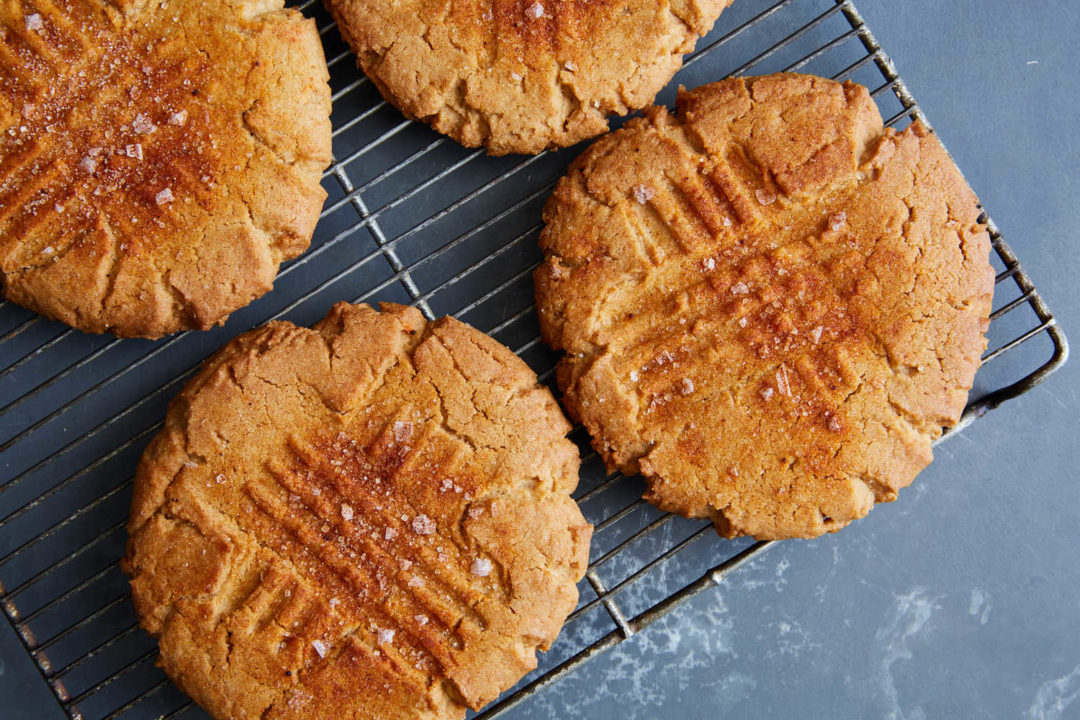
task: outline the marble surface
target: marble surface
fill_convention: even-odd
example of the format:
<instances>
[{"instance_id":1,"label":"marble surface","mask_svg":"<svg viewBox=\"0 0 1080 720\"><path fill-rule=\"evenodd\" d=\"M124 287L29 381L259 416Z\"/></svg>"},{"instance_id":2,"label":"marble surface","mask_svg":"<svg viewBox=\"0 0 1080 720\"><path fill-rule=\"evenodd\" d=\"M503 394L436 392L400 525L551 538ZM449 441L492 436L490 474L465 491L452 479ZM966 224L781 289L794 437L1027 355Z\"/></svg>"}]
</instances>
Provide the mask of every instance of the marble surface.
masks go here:
<instances>
[{"instance_id":1,"label":"marble surface","mask_svg":"<svg viewBox=\"0 0 1080 720\"><path fill-rule=\"evenodd\" d=\"M509 714L510 718L602 718L831 717L913 719L942 717L1060 719L1080 717L1080 545L1077 428L1080 424L1080 363L1071 364L1040 388L992 413L939 447L936 461L898 501L834 537L778 545L658 623L590 663ZM1080 4L1073 1L862 0L859 8L1072 338L1080 338L1080 242L1076 239L1080 142L1070 133L1080 107L1073 43L1080 30ZM53 718L47 690L36 670L16 649L10 626L0 622L0 716L6 720Z\"/></svg>"},{"instance_id":2,"label":"marble surface","mask_svg":"<svg viewBox=\"0 0 1080 720\"><path fill-rule=\"evenodd\" d=\"M937 460L896 503L876 509L869 518L830 538L780 544L729 579L510 714L511 718L556 717L606 718L831 717L907 720L945 717L1062 720L1080 717L1080 543L1077 429L1080 425L1080 363L1073 362L1036 390L990 414L937 448ZM1080 263L1078 174L1080 145L1071 128L1080 110L1074 39L1080 30L1080 3L943 0L863 0L858 7L1070 336L1080 339Z\"/></svg>"}]
</instances>

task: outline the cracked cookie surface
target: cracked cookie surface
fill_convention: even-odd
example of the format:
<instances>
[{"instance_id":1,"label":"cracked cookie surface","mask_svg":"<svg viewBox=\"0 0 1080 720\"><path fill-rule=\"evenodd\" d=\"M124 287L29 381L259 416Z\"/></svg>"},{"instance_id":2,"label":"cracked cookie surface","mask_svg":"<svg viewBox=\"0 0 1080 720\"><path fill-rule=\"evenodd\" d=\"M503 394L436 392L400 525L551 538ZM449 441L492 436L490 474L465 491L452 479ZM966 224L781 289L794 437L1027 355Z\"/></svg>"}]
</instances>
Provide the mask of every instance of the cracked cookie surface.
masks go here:
<instances>
[{"instance_id":1,"label":"cracked cookie surface","mask_svg":"<svg viewBox=\"0 0 1080 720\"><path fill-rule=\"evenodd\" d=\"M307 248L325 196L319 180L331 157L330 98L327 70L315 24L276 0L142 2L77 0L60 6L42 2L0 3L0 270L7 299L87 332L153 337L188 328L207 329L271 289L279 265Z\"/></svg>"},{"instance_id":2,"label":"cracked cookie surface","mask_svg":"<svg viewBox=\"0 0 1080 720\"><path fill-rule=\"evenodd\" d=\"M414 308L339 304L312 329L276 322L242 335L217 352L172 403L162 432L151 442L137 470L125 567L140 623L160 641L160 663L174 681L217 718L457 718L489 702L536 666L536 649L547 649L577 602L576 584L586 569L591 531L571 497L580 464L576 446L564 437L571 428L550 393L518 357L487 336L449 317L430 324Z\"/></svg>"},{"instance_id":3,"label":"cracked cookie surface","mask_svg":"<svg viewBox=\"0 0 1080 720\"><path fill-rule=\"evenodd\" d=\"M682 65L682 56L692 50L698 37L704 35L731 0L407 0L389 3L384 0L327 0L327 5L363 69L387 99L411 118L417 118L468 147L484 146L490 154L537 153L545 149L567 146L607 131L609 116L646 106Z\"/></svg>"},{"instance_id":4,"label":"cracked cookie surface","mask_svg":"<svg viewBox=\"0 0 1080 720\"><path fill-rule=\"evenodd\" d=\"M657 107L591 146L571 167L545 208L544 260L535 275L543 339L566 354L558 369L569 413L584 423L609 467L646 476L647 499L664 509L713 521L721 536L811 537L836 530L867 513L876 502L890 501L932 460L931 442L959 419L983 351L994 282L987 235L974 195L934 135L917 122L901 133L886 129L865 87L808 76L782 75L726 80L679 94L677 116Z\"/></svg>"}]
</instances>

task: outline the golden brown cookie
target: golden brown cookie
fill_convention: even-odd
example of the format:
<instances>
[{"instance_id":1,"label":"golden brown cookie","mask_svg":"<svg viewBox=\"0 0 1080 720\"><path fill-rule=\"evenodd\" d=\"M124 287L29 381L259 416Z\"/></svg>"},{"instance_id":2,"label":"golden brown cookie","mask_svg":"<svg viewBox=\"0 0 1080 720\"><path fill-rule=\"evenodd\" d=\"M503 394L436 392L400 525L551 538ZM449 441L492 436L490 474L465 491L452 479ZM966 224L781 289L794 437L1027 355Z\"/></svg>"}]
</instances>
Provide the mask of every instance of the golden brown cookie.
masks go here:
<instances>
[{"instance_id":1,"label":"golden brown cookie","mask_svg":"<svg viewBox=\"0 0 1080 720\"><path fill-rule=\"evenodd\" d=\"M170 406L164 429L151 443L138 466L124 569L130 576L135 606L143 627L160 639L160 663L173 680L216 718L269 720L275 718L456 718L491 701L536 665L535 649L548 649L577 600L576 584L586 569L591 529L569 495L577 484L578 451L565 435L571 428L553 398L519 357L487 336L450 318L428 324L414 308L339 304L311 330L280 321L242 335L212 357Z\"/></svg>"},{"instance_id":2,"label":"golden brown cookie","mask_svg":"<svg viewBox=\"0 0 1080 720\"><path fill-rule=\"evenodd\" d=\"M293 10L282 10L283 0L176 1L160 2L75 0L61 5L39 2L0 2L0 267L5 295L12 301L85 331L153 337L188 328L208 328L271 289L279 264L306 250L325 196L319 180L331 157L330 97L326 66L315 24Z\"/></svg>"},{"instance_id":3,"label":"golden brown cookie","mask_svg":"<svg viewBox=\"0 0 1080 720\"><path fill-rule=\"evenodd\" d=\"M358 63L387 99L410 117L420 120L468 147L484 146L490 154L529 153L570 145L608 130L607 116L646 106L681 66L682 55L692 50L698 36L704 35L731 0L411 0L325 0L343 35L358 57Z\"/></svg>"},{"instance_id":4,"label":"golden brown cookie","mask_svg":"<svg viewBox=\"0 0 1080 720\"><path fill-rule=\"evenodd\" d=\"M645 475L648 500L669 511L712 520L722 536L809 537L836 530L869 512L874 503L890 501L932 460L931 442L961 414L985 343L994 277L976 198L934 135L917 122L901 133L886 129L865 87L807 76L788 74L723 81L679 94L677 117L660 107L597 142L574 163L545 209L544 262L536 273L537 302L545 341L567 353L558 370L568 409L586 425L608 466Z\"/></svg>"}]
</instances>

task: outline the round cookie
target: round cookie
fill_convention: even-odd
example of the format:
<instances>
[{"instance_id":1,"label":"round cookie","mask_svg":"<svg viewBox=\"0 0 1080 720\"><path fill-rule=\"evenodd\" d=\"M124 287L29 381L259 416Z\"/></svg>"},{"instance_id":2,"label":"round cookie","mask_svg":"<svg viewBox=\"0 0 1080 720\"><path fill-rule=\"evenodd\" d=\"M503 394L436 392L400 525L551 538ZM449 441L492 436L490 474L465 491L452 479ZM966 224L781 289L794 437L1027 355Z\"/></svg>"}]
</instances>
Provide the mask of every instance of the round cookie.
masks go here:
<instances>
[{"instance_id":1,"label":"round cookie","mask_svg":"<svg viewBox=\"0 0 1080 720\"><path fill-rule=\"evenodd\" d=\"M647 499L667 511L711 519L722 536L811 537L838 529L869 511L875 502L891 501L932 459L931 442L961 415L984 346L994 280L976 198L934 135L917 122L901 133L886 129L865 87L808 76L786 74L723 81L680 94L676 117L659 107L596 143L574 162L547 205L541 243L547 256L534 276L543 338L555 348L567 350L558 370L567 408L589 428L596 449L611 467L646 476Z\"/></svg>"},{"instance_id":2,"label":"round cookie","mask_svg":"<svg viewBox=\"0 0 1080 720\"><path fill-rule=\"evenodd\" d=\"M327 5L363 69L387 99L406 114L469 147L484 146L490 154L537 153L545 149L568 146L608 130L607 116L647 106L681 66L682 55L692 50L698 36L706 34L730 0L414 0L387 3L383 0L327 0Z\"/></svg>"},{"instance_id":3,"label":"round cookie","mask_svg":"<svg viewBox=\"0 0 1080 720\"><path fill-rule=\"evenodd\" d=\"M319 182L330 160L331 131L328 75L316 26L295 10L282 10L283 0L173 1L164 3L72 1L61 6L0 3L0 270L7 299L87 332L153 337L188 328L207 329L271 289L280 263L305 251L326 195Z\"/></svg>"},{"instance_id":4,"label":"round cookie","mask_svg":"<svg viewBox=\"0 0 1080 720\"><path fill-rule=\"evenodd\" d=\"M576 585L586 569L591 529L570 497L580 465L576 446L564 437L571 428L550 393L520 359L494 340L451 318L429 323L412 307L337 304L312 330L279 321L240 336L212 357L170 406L163 431L149 445L137 470L125 567L141 625L160 639L160 664L175 682L216 718L459 718L489 702L536 666L535 649L547 649L577 602Z\"/></svg>"}]
</instances>

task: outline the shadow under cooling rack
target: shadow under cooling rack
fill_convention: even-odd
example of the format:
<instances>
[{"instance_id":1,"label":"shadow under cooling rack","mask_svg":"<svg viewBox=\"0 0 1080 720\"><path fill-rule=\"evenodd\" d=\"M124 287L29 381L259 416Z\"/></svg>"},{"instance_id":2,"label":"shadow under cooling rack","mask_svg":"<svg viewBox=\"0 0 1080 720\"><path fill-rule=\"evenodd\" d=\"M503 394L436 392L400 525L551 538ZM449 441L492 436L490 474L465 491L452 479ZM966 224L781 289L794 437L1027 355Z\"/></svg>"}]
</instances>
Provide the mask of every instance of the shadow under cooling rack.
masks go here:
<instances>
[{"instance_id":1,"label":"shadow under cooling rack","mask_svg":"<svg viewBox=\"0 0 1080 720\"><path fill-rule=\"evenodd\" d=\"M335 160L323 180L329 196L310 251L283 267L273 292L233 315L225 327L153 342L86 336L6 303L0 304L0 598L5 611L68 716L85 719L204 717L154 666L157 645L136 626L126 581L116 564L123 551L133 469L142 450L160 426L168 402L208 354L242 331L274 318L312 324L336 301L394 301L417 305L429 318L452 313L514 349L550 384L556 357L539 342L533 307L531 273L541 256L536 246L541 206L579 148L531 157L488 158L403 119L362 76L319 3L305 2L299 8L317 18L331 71ZM596 530L591 563L577 609L538 669L478 717L496 717L581 663L626 639L768 546L764 543L718 540L708 525L662 514L641 500L641 479L608 476L580 427L571 436L582 447L583 467L577 498ZM733 74L798 70L866 84L892 127L925 117L851 3L832 0L739 0L726 11L657 102L671 104L677 84L692 87ZM1014 254L990 222L998 277L988 349L961 426L1040 382L1067 360L1067 341Z\"/></svg>"}]
</instances>

